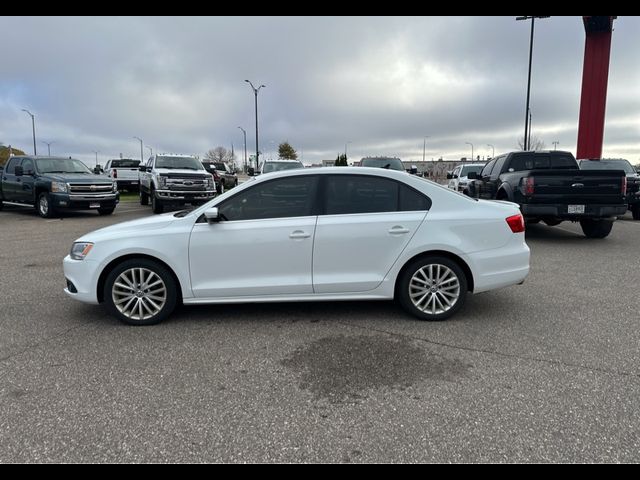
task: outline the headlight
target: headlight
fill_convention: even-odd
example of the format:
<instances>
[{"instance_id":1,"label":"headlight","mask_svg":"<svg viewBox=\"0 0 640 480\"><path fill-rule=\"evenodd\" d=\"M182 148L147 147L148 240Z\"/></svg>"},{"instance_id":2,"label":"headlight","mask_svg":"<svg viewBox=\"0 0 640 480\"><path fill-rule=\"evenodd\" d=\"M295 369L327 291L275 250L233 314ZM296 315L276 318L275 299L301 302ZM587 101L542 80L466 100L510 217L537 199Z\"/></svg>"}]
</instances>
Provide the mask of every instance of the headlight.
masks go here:
<instances>
[{"instance_id":1,"label":"headlight","mask_svg":"<svg viewBox=\"0 0 640 480\"><path fill-rule=\"evenodd\" d=\"M112 184L112 190L115 194L118 191L117 182L114 181Z\"/></svg>"},{"instance_id":2,"label":"headlight","mask_svg":"<svg viewBox=\"0 0 640 480\"><path fill-rule=\"evenodd\" d=\"M52 192L63 193L68 193L68 186L66 183L62 182L52 181L51 186L51 190Z\"/></svg>"},{"instance_id":3,"label":"headlight","mask_svg":"<svg viewBox=\"0 0 640 480\"><path fill-rule=\"evenodd\" d=\"M166 185L167 177L165 176L157 175L156 177L156 181L159 188L164 188Z\"/></svg>"},{"instance_id":4,"label":"headlight","mask_svg":"<svg viewBox=\"0 0 640 480\"><path fill-rule=\"evenodd\" d=\"M210 174L207 180L207 186L209 189L213 189L215 184L214 179L215 178L211 175Z\"/></svg>"},{"instance_id":5,"label":"headlight","mask_svg":"<svg viewBox=\"0 0 640 480\"><path fill-rule=\"evenodd\" d=\"M75 242L72 246L70 254L71 258L75 260L83 260L88 255L92 248L94 244L89 242Z\"/></svg>"}]
</instances>

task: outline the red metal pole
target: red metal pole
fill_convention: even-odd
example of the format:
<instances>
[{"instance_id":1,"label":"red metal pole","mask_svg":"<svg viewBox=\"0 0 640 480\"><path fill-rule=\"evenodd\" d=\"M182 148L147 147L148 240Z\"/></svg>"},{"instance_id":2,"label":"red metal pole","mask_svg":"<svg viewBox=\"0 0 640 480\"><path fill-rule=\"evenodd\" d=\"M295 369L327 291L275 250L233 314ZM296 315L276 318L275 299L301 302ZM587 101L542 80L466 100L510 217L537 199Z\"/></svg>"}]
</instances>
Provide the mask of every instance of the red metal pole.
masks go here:
<instances>
[{"instance_id":1,"label":"red metal pole","mask_svg":"<svg viewBox=\"0 0 640 480\"><path fill-rule=\"evenodd\" d=\"M601 159L604 134L605 113L612 30L612 26L615 16L583 16L586 36L579 122L577 146L577 159Z\"/></svg>"}]
</instances>

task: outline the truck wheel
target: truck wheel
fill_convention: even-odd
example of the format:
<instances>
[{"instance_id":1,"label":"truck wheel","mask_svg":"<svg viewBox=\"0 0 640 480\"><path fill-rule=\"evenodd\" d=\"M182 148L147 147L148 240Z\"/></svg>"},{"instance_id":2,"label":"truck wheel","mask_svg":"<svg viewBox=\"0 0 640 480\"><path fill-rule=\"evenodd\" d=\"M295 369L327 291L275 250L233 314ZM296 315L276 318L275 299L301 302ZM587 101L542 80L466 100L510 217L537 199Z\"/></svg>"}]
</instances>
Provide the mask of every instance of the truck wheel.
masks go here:
<instances>
[{"instance_id":1,"label":"truck wheel","mask_svg":"<svg viewBox=\"0 0 640 480\"><path fill-rule=\"evenodd\" d=\"M115 208L116 207L112 207L108 208L99 208L98 211L99 215L103 216L104 215L110 215L114 212Z\"/></svg>"},{"instance_id":2,"label":"truck wheel","mask_svg":"<svg viewBox=\"0 0 640 480\"><path fill-rule=\"evenodd\" d=\"M149 198L148 194L144 192L140 189L139 193L140 201L140 205L146 206L149 202Z\"/></svg>"},{"instance_id":3,"label":"truck wheel","mask_svg":"<svg viewBox=\"0 0 640 480\"><path fill-rule=\"evenodd\" d=\"M103 293L105 306L110 313L127 324L139 326L156 324L167 318L175 308L177 301L177 285L171 273L164 267L153 260L145 259L131 259L122 263L109 273L106 280Z\"/></svg>"},{"instance_id":4,"label":"truck wheel","mask_svg":"<svg viewBox=\"0 0 640 480\"><path fill-rule=\"evenodd\" d=\"M403 308L409 313L421 320L438 321L447 319L460 309L464 303L467 292L467 279L461 267L454 261L448 258L439 256L426 256L418 259L410 263L405 269L397 284L396 297Z\"/></svg>"},{"instance_id":5,"label":"truck wheel","mask_svg":"<svg viewBox=\"0 0 640 480\"><path fill-rule=\"evenodd\" d=\"M164 212L164 206L160 200L156 198L156 196L154 192L152 190L151 195L151 199L152 209L154 214L160 214Z\"/></svg>"},{"instance_id":6,"label":"truck wheel","mask_svg":"<svg viewBox=\"0 0 640 480\"><path fill-rule=\"evenodd\" d=\"M3 208L3 202L4 201L0 200L0 212Z\"/></svg>"},{"instance_id":7,"label":"truck wheel","mask_svg":"<svg viewBox=\"0 0 640 480\"><path fill-rule=\"evenodd\" d=\"M631 210L632 212L632 216L634 220L640 220L640 204L637 204L633 206ZM1 210L1 205L0 208Z\"/></svg>"},{"instance_id":8,"label":"truck wheel","mask_svg":"<svg viewBox=\"0 0 640 480\"><path fill-rule=\"evenodd\" d=\"M613 221L609 220L602 220L584 219L580 221L580 222L584 235L588 238L604 238L608 236L612 229Z\"/></svg>"},{"instance_id":9,"label":"truck wheel","mask_svg":"<svg viewBox=\"0 0 640 480\"><path fill-rule=\"evenodd\" d=\"M236 178L234 182L234 187L238 186L238 179Z\"/></svg>"},{"instance_id":10,"label":"truck wheel","mask_svg":"<svg viewBox=\"0 0 640 480\"><path fill-rule=\"evenodd\" d=\"M43 192L38 196L38 200L36 204L36 209L38 214L43 218L53 218L55 214L55 211L51 202L50 197L48 192Z\"/></svg>"}]
</instances>

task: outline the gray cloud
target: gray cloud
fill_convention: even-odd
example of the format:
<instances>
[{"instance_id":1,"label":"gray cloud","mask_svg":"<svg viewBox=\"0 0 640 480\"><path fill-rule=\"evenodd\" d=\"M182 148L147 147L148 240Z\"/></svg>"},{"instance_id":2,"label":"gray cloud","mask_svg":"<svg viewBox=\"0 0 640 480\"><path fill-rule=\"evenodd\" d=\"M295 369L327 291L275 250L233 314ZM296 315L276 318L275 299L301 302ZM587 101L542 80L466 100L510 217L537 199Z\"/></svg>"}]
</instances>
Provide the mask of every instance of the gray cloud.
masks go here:
<instances>
[{"instance_id":1,"label":"gray cloud","mask_svg":"<svg viewBox=\"0 0 640 480\"><path fill-rule=\"evenodd\" d=\"M158 150L201 154L216 145L242 147L241 125L247 130L248 150L254 151L254 97L244 78L268 85L259 94L261 143L265 152L285 139L304 152L305 163L337 156L349 141L350 157L390 153L409 160L422 158L422 139L427 134L427 158L469 156L469 141L480 155L488 155L492 143L498 152L513 149L523 129L529 31L529 22L516 22L513 17L436 17L194 18L3 18L0 23L5 38L20 39L0 44L0 141L31 151L30 119L20 108L28 108L36 114L38 139L53 141L53 153L74 155L92 164L97 149L102 160L122 154L139 156L139 144L131 137L137 135ZM575 152L584 42L581 17L552 17L536 23L532 88L533 132L551 146L556 139L561 147ZM614 26L604 153L639 161L640 77L636 49L640 42L640 20L635 17L619 17Z\"/></svg>"}]
</instances>

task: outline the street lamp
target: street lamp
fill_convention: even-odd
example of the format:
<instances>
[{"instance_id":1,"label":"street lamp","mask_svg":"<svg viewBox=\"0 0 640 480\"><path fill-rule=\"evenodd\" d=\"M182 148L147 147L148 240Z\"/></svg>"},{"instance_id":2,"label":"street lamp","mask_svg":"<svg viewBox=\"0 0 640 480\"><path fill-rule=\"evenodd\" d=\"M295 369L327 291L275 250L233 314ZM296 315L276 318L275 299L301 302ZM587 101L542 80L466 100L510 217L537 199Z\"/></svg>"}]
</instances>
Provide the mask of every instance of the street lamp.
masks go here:
<instances>
[{"instance_id":1,"label":"street lamp","mask_svg":"<svg viewBox=\"0 0 640 480\"><path fill-rule=\"evenodd\" d=\"M246 132L242 127L238 126L237 128L238 128L243 132L244 144L244 171L246 174L247 170L247 155L246 136Z\"/></svg>"},{"instance_id":2,"label":"street lamp","mask_svg":"<svg viewBox=\"0 0 640 480\"><path fill-rule=\"evenodd\" d=\"M429 138L430 138L430 136L426 136L424 137L423 146L423 164L425 163L426 147L426 139ZM424 169L424 164L423 167Z\"/></svg>"},{"instance_id":3,"label":"street lamp","mask_svg":"<svg viewBox=\"0 0 640 480\"><path fill-rule=\"evenodd\" d=\"M475 160L474 159L473 152L474 147L472 143L470 142L464 142L467 144L471 146L471 161Z\"/></svg>"},{"instance_id":4,"label":"street lamp","mask_svg":"<svg viewBox=\"0 0 640 480\"><path fill-rule=\"evenodd\" d=\"M255 100L255 114L256 136L256 158L255 156L256 164L256 172L259 167L259 157L260 151L259 153L258 126L258 107L257 101L258 93L261 88L266 87L265 85L261 85L257 88L253 85L251 81L245 80L251 87L254 92Z\"/></svg>"},{"instance_id":5,"label":"street lamp","mask_svg":"<svg viewBox=\"0 0 640 480\"><path fill-rule=\"evenodd\" d=\"M22 111L26 112L27 114L31 116L32 122L33 141L34 155L34 156L37 155L36 146L35 127L35 116L31 112L26 109L22 109Z\"/></svg>"},{"instance_id":6,"label":"street lamp","mask_svg":"<svg viewBox=\"0 0 640 480\"><path fill-rule=\"evenodd\" d=\"M48 147L48 153L49 157L51 155L50 150L50 145L55 142L51 141L53 142L40 141L43 143L47 145Z\"/></svg>"},{"instance_id":7,"label":"street lamp","mask_svg":"<svg viewBox=\"0 0 640 480\"><path fill-rule=\"evenodd\" d=\"M555 151L557 146L559 143L559 141L554 141L552 142L554 145L554 151Z\"/></svg>"},{"instance_id":8,"label":"street lamp","mask_svg":"<svg viewBox=\"0 0 640 480\"><path fill-rule=\"evenodd\" d=\"M144 163L143 146L143 140L140 138L136 136L135 136L131 138L137 139L140 143L141 160L141 164Z\"/></svg>"},{"instance_id":9,"label":"street lamp","mask_svg":"<svg viewBox=\"0 0 640 480\"><path fill-rule=\"evenodd\" d=\"M95 152L95 164L97 167L98 163L98 155L99 151L93 151L94 154Z\"/></svg>"},{"instance_id":10,"label":"street lamp","mask_svg":"<svg viewBox=\"0 0 640 480\"><path fill-rule=\"evenodd\" d=\"M148 146L145 147L148 148L150 151L150 155L153 156L153 151L152 147Z\"/></svg>"},{"instance_id":11,"label":"street lamp","mask_svg":"<svg viewBox=\"0 0 640 480\"><path fill-rule=\"evenodd\" d=\"M530 95L531 76L532 56L533 45L534 29L534 23L536 18L549 18L549 16L521 16L516 18L517 21L531 19L530 47L529 52L529 67L528 74L527 93L526 102L525 117L524 146L525 151L531 148L528 141L529 135L529 117L530 109L529 111Z\"/></svg>"},{"instance_id":12,"label":"street lamp","mask_svg":"<svg viewBox=\"0 0 640 480\"><path fill-rule=\"evenodd\" d=\"M494 158L495 156L495 149L493 145L491 144L487 144L487 146L492 148L492 157L490 158Z\"/></svg>"}]
</instances>

